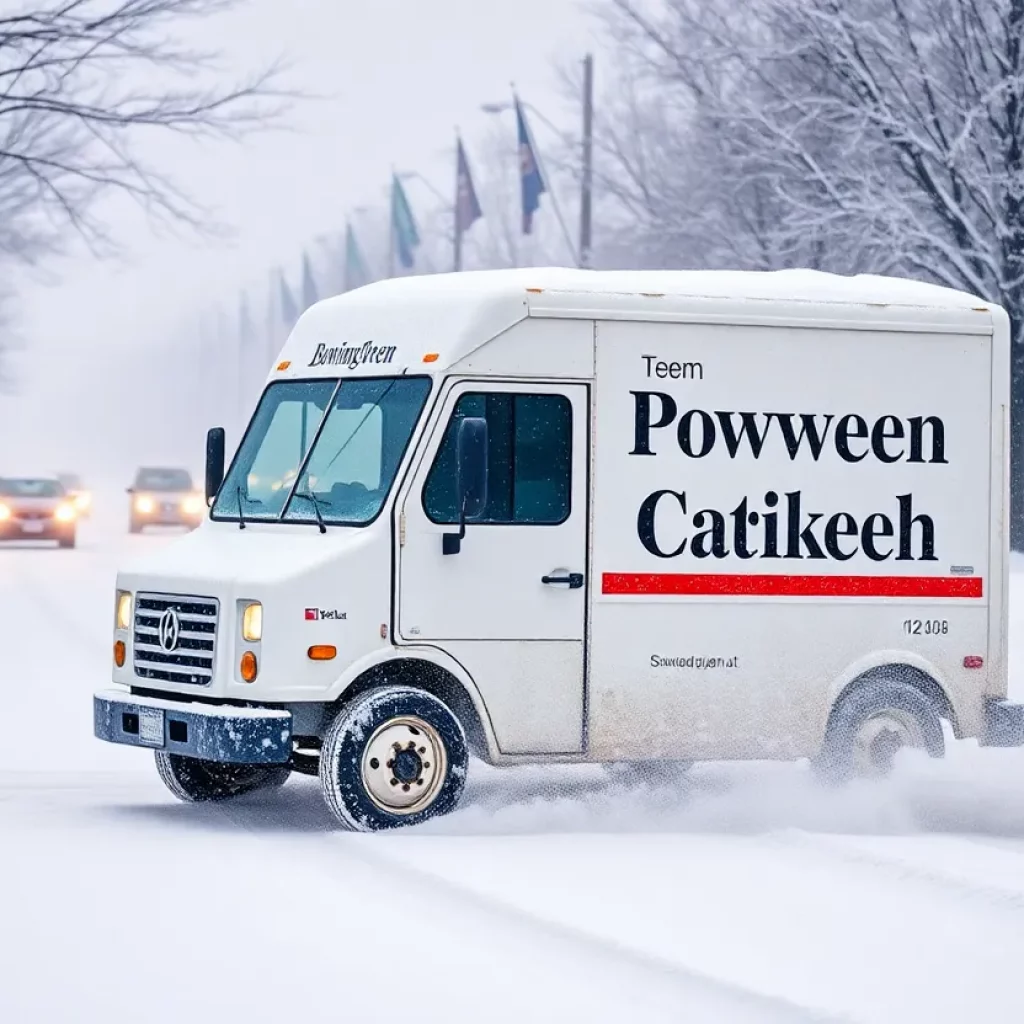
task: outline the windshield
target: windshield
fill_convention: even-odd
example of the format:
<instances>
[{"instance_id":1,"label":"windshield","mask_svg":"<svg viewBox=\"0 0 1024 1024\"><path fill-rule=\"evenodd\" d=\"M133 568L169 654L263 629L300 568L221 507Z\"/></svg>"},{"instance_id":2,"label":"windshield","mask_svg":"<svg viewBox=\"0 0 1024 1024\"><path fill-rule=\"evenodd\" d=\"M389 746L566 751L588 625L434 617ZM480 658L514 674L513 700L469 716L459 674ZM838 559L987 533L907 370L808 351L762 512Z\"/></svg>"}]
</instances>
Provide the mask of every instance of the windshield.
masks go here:
<instances>
[{"instance_id":1,"label":"windshield","mask_svg":"<svg viewBox=\"0 0 1024 1024\"><path fill-rule=\"evenodd\" d=\"M138 473L135 485L136 489L162 491L191 491L193 487L191 476L187 471L172 469L141 469Z\"/></svg>"},{"instance_id":2,"label":"windshield","mask_svg":"<svg viewBox=\"0 0 1024 1024\"><path fill-rule=\"evenodd\" d=\"M16 479L6 478L8 479L0 479L0 495L29 498L55 498L64 496L64 489L59 481L46 479L30 479L26 478Z\"/></svg>"},{"instance_id":3,"label":"windshield","mask_svg":"<svg viewBox=\"0 0 1024 1024\"><path fill-rule=\"evenodd\" d=\"M318 511L325 524L366 525L380 513L431 386L428 378L401 377L276 382L266 390L213 507L213 518L238 520L240 510L246 520L316 523Z\"/></svg>"}]
</instances>

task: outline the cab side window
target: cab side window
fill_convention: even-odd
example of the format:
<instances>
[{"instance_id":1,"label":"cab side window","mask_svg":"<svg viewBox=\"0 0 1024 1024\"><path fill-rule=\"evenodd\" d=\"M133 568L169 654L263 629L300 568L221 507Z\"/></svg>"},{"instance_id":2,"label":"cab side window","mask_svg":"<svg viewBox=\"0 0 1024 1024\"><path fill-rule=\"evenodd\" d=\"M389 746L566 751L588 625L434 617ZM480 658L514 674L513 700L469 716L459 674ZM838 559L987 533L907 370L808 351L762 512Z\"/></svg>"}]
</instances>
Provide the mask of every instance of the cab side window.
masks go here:
<instances>
[{"instance_id":1,"label":"cab side window","mask_svg":"<svg viewBox=\"0 0 1024 1024\"><path fill-rule=\"evenodd\" d=\"M483 417L488 422L488 502L481 516L473 518L473 523L555 525L564 522L570 514L572 443L572 408L570 400L561 394L487 393L466 393L459 398L424 487L423 504L428 517L437 524L455 524L458 520L456 481L456 441L459 422L465 417Z\"/></svg>"}]
</instances>

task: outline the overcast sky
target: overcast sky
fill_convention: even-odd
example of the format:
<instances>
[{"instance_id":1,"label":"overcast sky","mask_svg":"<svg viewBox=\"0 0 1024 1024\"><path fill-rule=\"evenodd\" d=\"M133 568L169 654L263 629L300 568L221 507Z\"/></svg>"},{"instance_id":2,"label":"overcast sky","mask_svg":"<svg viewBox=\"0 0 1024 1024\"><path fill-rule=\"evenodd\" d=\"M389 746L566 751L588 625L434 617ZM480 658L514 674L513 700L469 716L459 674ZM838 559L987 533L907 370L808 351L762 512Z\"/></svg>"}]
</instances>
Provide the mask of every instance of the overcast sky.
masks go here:
<instances>
[{"instance_id":1,"label":"overcast sky","mask_svg":"<svg viewBox=\"0 0 1024 1024\"><path fill-rule=\"evenodd\" d=\"M49 268L60 277L53 284L27 280L22 291L22 331L28 346L16 363L21 394L13 399L0 396L0 462L32 463L50 469L80 466L88 473L126 461L169 458L179 447L143 426L156 404L146 399L135 368L154 339L167 337L168 325L219 299L234 312L241 287L265 288L271 268L281 264L296 279L303 249L318 235L340 230L351 207L383 200L392 165L426 174L445 194L451 190L453 131L459 125L472 155L473 138L487 136L492 120L479 109L481 102L506 99L513 79L521 95L557 121L567 115L554 64L581 58L593 41L594 25L583 0L249 0L236 12L202 27L241 72L284 54L293 64L288 83L324 98L301 105L292 119L295 132L262 135L236 147L165 140L150 145L183 186L238 230L238 240L228 248L158 237L140 213L123 202L109 205L110 219L130 254L120 266L81 255ZM412 202L431 202L419 184L407 185ZM183 366L198 359L197 350L183 355ZM162 387L185 386L164 375Z\"/></svg>"}]
</instances>

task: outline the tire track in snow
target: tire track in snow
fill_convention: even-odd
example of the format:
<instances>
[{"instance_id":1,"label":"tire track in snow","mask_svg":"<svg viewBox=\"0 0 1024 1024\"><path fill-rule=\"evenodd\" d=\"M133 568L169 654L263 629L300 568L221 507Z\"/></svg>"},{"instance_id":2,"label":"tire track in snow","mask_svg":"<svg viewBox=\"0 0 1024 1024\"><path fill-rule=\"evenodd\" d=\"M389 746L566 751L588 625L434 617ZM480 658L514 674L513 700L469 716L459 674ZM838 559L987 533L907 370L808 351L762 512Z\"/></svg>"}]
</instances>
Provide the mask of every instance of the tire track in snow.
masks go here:
<instances>
[{"instance_id":1,"label":"tire track in snow","mask_svg":"<svg viewBox=\"0 0 1024 1024\"><path fill-rule=\"evenodd\" d=\"M594 958L627 967L680 989L681 1000L694 993L701 997L749 1014L752 1022L806 1022L810 1024L854 1024L854 1019L776 997L709 975L677 962L650 954L572 926L540 916L519 906L489 897L449 879L421 869L400 858L390 855L378 844L369 852L370 837L357 837L342 833L329 833L313 837L323 871L336 881L344 871L344 863L339 864L337 855L340 850L345 858L356 862L382 878L386 887L393 891L399 884L416 899L423 900L426 893L446 895L473 913L497 919L527 936L539 932L563 946L585 951ZM216 811L235 826L267 842L271 837L252 826L237 809L221 803ZM724 1020L719 1015L706 1018L716 1024ZM688 1019L693 1020L692 1011L688 1011Z\"/></svg>"},{"instance_id":2,"label":"tire track in snow","mask_svg":"<svg viewBox=\"0 0 1024 1024\"><path fill-rule=\"evenodd\" d=\"M870 869L872 873L881 873L898 882L918 882L943 892L947 896L983 903L991 907L1015 914L1024 912L1024 890L974 880L954 871L946 871L914 862L910 859L867 850L839 837L794 830L776 834L770 837L776 844L817 854L830 861L840 861L852 866Z\"/></svg>"}]
</instances>

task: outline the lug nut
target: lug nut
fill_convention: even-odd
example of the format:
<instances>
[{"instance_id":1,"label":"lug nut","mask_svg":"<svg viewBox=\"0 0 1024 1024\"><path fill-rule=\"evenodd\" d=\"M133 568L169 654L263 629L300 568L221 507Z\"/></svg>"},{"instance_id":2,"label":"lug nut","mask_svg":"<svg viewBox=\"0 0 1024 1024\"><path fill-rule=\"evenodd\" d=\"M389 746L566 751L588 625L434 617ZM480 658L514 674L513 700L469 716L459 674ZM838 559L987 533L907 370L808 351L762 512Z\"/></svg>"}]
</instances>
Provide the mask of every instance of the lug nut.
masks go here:
<instances>
[{"instance_id":1,"label":"lug nut","mask_svg":"<svg viewBox=\"0 0 1024 1024\"><path fill-rule=\"evenodd\" d=\"M386 763L386 767L390 769L391 768L393 767L394 763L393 758L392 760L388 760Z\"/></svg>"},{"instance_id":2,"label":"lug nut","mask_svg":"<svg viewBox=\"0 0 1024 1024\"><path fill-rule=\"evenodd\" d=\"M424 747L420 747L419 746L418 751L421 755L426 753L426 748Z\"/></svg>"},{"instance_id":3,"label":"lug nut","mask_svg":"<svg viewBox=\"0 0 1024 1024\"><path fill-rule=\"evenodd\" d=\"M404 784L402 788L404 792L409 792L410 790L410 785L408 784Z\"/></svg>"},{"instance_id":4,"label":"lug nut","mask_svg":"<svg viewBox=\"0 0 1024 1024\"><path fill-rule=\"evenodd\" d=\"M429 769L431 767L430 762L423 762L423 766L425 769Z\"/></svg>"},{"instance_id":5,"label":"lug nut","mask_svg":"<svg viewBox=\"0 0 1024 1024\"><path fill-rule=\"evenodd\" d=\"M380 764L379 760L376 758L371 758L370 763L370 767L375 770L379 768Z\"/></svg>"},{"instance_id":6,"label":"lug nut","mask_svg":"<svg viewBox=\"0 0 1024 1024\"><path fill-rule=\"evenodd\" d=\"M390 781L390 785L394 786L398 785L398 779L393 777Z\"/></svg>"}]
</instances>

